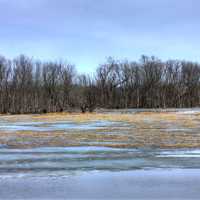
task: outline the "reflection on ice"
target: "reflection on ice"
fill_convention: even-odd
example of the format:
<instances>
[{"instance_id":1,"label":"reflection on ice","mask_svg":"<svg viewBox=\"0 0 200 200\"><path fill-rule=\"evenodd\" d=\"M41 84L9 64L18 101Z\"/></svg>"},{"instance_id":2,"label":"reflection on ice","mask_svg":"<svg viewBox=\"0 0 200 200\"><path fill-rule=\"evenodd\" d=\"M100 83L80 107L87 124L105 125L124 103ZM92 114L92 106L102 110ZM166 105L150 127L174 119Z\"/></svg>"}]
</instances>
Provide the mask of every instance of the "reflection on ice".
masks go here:
<instances>
[{"instance_id":1,"label":"reflection on ice","mask_svg":"<svg viewBox=\"0 0 200 200\"><path fill-rule=\"evenodd\" d=\"M120 152L121 151L135 151L137 150L129 149L125 149L111 148L107 147L91 146L78 146L76 147L53 147L55 148L47 147L43 148L25 149L0 149L0 154L3 153L60 153L65 152L63 153L72 152L82 152L80 153L89 152L101 152L116 151Z\"/></svg>"},{"instance_id":2,"label":"reflection on ice","mask_svg":"<svg viewBox=\"0 0 200 200\"><path fill-rule=\"evenodd\" d=\"M200 150L175 150L171 151L164 151L160 153L157 157L169 157L170 159L170 157L174 158L172 157L177 158L200 158Z\"/></svg>"},{"instance_id":3,"label":"reflection on ice","mask_svg":"<svg viewBox=\"0 0 200 200\"><path fill-rule=\"evenodd\" d=\"M88 171L124 171L129 170L150 169L154 168L158 169L163 168L171 169L178 168L192 168L197 169L200 165L200 151L198 150L189 151L183 150L166 150L144 149L120 149L101 147L70 147L64 148L61 147L57 148L41 148L24 150L14 149L0 149L0 170L1 176L13 175L13 176L21 174L24 175L34 176L41 175L39 176L62 175L64 176L70 173L77 173Z\"/></svg>"}]
</instances>

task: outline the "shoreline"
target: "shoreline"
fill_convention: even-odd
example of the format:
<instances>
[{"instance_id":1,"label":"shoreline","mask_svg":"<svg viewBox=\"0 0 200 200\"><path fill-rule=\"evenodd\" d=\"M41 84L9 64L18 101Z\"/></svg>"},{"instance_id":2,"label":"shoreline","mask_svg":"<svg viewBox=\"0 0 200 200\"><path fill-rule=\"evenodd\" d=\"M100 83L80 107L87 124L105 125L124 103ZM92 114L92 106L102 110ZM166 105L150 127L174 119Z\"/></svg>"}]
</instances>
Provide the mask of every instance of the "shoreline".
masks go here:
<instances>
[{"instance_id":1,"label":"shoreline","mask_svg":"<svg viewBox=\"0 0 200 200\"><path fill-rule=\"evenodd\" d=\"M89 114L100 114L113 113L113 114L121 112L122 114L127 113L131 113L132 111L133 115L135 113L149 112L156 113L165 113L170 112L168 113L174 112L185 111L185 112L193 110L193 111L200 112L200 107L194 107L176 108L171 107L167 108L118 108L120 109L112 108L108 108L110 109L104 108L100 108L96 109L92 112L87 111L87 112L84 113L79 110L80 109L71 110L67 110L60 112L49 112L45 113L41 112L35 113L0 113L0 116L15 116L20 115L18 116L29 115L43 115L60 114L80 114L84 114L82 115Z\"/></svg>"}]
</instances>

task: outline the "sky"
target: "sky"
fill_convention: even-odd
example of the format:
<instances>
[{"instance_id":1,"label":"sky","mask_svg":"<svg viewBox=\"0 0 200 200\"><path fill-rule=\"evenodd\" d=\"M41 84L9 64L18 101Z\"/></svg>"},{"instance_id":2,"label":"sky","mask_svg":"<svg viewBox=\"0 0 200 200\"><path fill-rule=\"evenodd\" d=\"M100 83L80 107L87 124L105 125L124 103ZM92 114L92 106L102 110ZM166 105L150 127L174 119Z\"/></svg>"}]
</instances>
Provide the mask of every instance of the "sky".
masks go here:
<instances>
[{"instance_id":1,"label":"sky","mask_svg":"<svg viewBox=\"0 0 200 200\"><path fill-rule=\"evenodd\" d=\"M68 61L72 64L75 64L78 70L82 72L93 72L99 64L104 63L107 57L111 56L117 59L139 60L140 56L144 54L149 56L153 55L164 60L171 59L182 59L200 62L200 0L0 0L0 54L12 59L22 53L35 59L50 60L59 60Z\"/></svg>"}]
</instances>

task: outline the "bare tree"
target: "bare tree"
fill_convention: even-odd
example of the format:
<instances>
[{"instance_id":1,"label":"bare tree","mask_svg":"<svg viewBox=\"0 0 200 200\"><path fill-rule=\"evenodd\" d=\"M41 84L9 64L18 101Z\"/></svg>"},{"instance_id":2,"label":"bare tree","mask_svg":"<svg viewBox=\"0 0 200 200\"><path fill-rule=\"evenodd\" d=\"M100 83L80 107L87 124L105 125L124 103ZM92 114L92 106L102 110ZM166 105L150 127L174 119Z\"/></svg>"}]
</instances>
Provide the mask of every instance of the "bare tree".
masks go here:
<instances>
[{"instance_id":1,"label":"bare tree","mask_svg":"<svg viewBox=\"0 0 200 200\"><path fill-rule=\"evenodd\" d=\"M25 113L58 112L62 111L79 110L83 112L89 111L90 112L94 111L96 107L105 108L145 108L190 107L200 106L200 64L186 61L172 60L164 62L154 57L142 56L139 62L120 61L110 58L103 64L98 67L94 76L84 74L80 76L76 71L75 66L67 63L59 62L46 62L36 61L22 55L13 60L6 59L5 57L0 56L0 113L14 113L12 114Z\"/></svg>"}]
</instances>

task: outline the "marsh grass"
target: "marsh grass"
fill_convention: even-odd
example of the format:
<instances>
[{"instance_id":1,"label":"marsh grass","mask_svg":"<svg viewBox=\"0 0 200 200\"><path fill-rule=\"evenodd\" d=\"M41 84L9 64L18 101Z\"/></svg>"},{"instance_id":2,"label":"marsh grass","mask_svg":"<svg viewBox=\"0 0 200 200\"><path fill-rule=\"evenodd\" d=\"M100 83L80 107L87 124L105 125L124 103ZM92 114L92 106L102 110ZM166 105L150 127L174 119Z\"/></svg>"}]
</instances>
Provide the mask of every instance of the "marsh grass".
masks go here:
<instances>
[{"instance_id":1,"label":"marsh grass","mask_svg":"<svg viewBox=\"0 0 200 200\"><path fill-rule=\"evenodd\" d=\"M71 113L59 113L39 115L0 116L4 121L11 122L54 122L64 121L78 123L89 123L95 121L106 121L119 122L126 125L117 127L110 126L99 129L97 128L93 130L71 130L69 129L65 131L46 131L41 132L33 131L17 131L13 132L3 131L0 132L0 144L6 144L12 148L26 148L44 146L89 146L95 144L95 146L103 146L121 148L137 148L146 147L169 148L200 148L200 115L196 114L188 115L174 113L158 112L144 112L142 113L131 114L103 113L89 113L85 114ZM174 132L170 128L174 128Z\"/></svg>"}]
</instances>

